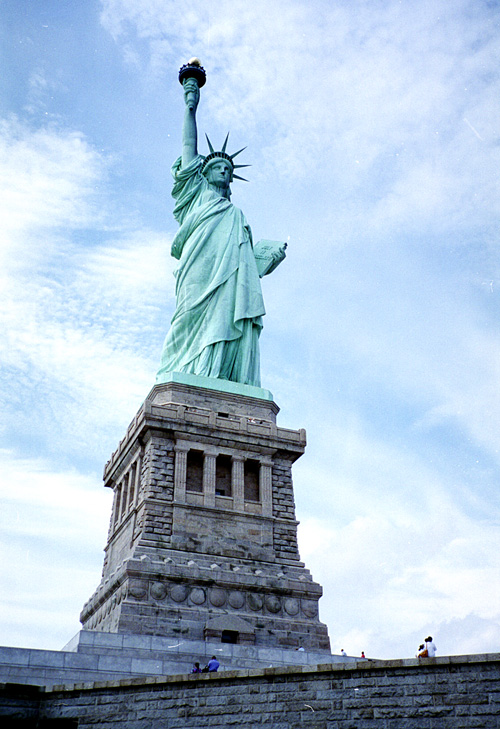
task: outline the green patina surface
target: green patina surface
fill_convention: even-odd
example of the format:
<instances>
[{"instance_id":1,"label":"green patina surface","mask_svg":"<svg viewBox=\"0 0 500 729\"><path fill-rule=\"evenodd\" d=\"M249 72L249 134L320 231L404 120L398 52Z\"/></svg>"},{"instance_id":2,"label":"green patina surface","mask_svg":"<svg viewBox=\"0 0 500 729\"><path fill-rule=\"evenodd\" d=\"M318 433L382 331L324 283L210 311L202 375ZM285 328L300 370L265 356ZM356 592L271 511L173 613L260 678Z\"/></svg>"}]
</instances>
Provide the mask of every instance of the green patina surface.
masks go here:
<instances>
[{"instance_id":1,"label":"green patina surface","mask_svg":"<svg viewBox=\"0 0 500 729\"><path fill-rule=\"evenodd\" d=\"M179 262L175 272L176 282L176 309L164 344L157 382L163 382L174 373L201 376L218 382L219 386L210 388L227 391L228 382L253 387L261 393L260 377L259 337L265 312L260 277L273 271L284 258L286 245L272 241L263 241L254 249L251 230L242 212L230 202L230 187L235 167L232 156L225 152L227 139L221 152L215 152L210 144L210 155L206 158L197 153L196 109L199 99L199 89L195 78L186 78L183 83L186 107L183 130L183 152L172 168L174 183L172 194L176 202L174 215L180 226L172 245L171 253Z\"/></svg>"}]
</instances>

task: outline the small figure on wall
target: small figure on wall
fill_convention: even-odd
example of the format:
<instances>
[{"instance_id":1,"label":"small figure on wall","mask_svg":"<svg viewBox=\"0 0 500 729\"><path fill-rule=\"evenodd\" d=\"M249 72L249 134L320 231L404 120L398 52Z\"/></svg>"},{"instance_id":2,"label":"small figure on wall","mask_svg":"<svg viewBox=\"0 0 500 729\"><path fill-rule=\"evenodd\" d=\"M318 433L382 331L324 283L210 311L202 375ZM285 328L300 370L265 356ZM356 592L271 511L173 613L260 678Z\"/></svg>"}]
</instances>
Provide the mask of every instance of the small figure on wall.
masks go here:
<instances>
[{"instance_id":1,"label":"small figure on wall","mask_svg":"<svg viewBox=\"0 0 500 729\"><path fill-rule=\"evenodd\" d=\"M208 671L211 672L217 672L220 665L220 664L216 657L212 656L208 663Z\"/></svg>"},{"instance_id":2,"label":"small figure on wall","mask_svg":"<svg viewBox=\"0 0 500 729\"><path fill-rule=\"evenodd\" d=\"M428 657L435 657L436 655L437 649L435 644L434 644L432 636L428 636L425 640L425 645L427 652Z\"/></svg>"}]
</instances>

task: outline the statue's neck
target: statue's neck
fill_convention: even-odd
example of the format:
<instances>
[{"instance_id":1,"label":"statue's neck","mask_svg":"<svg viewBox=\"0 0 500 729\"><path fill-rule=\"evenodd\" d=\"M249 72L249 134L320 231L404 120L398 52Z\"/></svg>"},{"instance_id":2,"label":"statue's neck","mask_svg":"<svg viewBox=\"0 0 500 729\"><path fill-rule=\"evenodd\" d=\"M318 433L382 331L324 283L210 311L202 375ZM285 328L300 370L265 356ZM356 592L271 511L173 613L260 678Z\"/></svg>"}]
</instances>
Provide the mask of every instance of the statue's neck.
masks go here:
<instances>
[{"instance_id":1,"label":"statue's neck","mask_svg":"<svg viewBox=\"0 0 500 729\"><path fill-rule=\"evenodd\" d=\"M210 187L216 191L220 196L229 200L230 198L230 189L228 185L228 187L220 186L214 183L209 183Z\"/></svg>"}]
</instances>

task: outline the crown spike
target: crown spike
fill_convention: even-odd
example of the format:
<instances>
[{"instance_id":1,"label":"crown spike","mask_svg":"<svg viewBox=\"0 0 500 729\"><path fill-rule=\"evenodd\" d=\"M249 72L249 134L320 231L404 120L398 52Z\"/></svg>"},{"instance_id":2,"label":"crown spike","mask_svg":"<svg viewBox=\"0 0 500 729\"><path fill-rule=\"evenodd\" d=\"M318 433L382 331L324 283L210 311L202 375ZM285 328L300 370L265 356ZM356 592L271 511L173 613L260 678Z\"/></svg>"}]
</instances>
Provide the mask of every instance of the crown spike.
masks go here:
<instances>
[{"instance_id":1,"label":"crown spike","mask_svg":"<svg viewBox=\"0 0 500 729\"><path fill-rule=\"evenodd\" d=\"M211 154L213 154L215 151L211 143L207 134L205 134L209 148Z\"/></svg>"},{"instance_id":2,"label":"crown spike","mask_svg":"<svg viewBox=\"0 0 500 729\"><path fill-rule=\"evenodd\" d=\"M244 181L248 181L247 179L233 173L233 178Z\"/></svg>"},{"instance_id":3,"label":"crown spike","mask_svg":"<svg viewBox=\"0 0 500 729\"><path fill-rule=\"evenodd\" d=\"M249 164L240 165L236 164L233 164L233 169L248 167L252 166Z\"/></svg>"},{"instance_id":4,"label":"crown spike","mask_svg":"<svg viewBox=\"0 0 500 729\"><path fill-rule=\"evenodd\" d=\"M229 136L229 131L226 136L225 140L223 144L221 152L222 151L224 153L226 152L226 148Z\"/></svg>"},{"instance_id":5,"label":"crown spike","mask_svg":"<svg viewBox=\"0 0 500 729\"><path fill-rule=\"evenodd\" d=\"M229 156L233 159L243 151L247 148L246 146L240 149L240 150L236 152Z\"/></svg>"}]
</instances>

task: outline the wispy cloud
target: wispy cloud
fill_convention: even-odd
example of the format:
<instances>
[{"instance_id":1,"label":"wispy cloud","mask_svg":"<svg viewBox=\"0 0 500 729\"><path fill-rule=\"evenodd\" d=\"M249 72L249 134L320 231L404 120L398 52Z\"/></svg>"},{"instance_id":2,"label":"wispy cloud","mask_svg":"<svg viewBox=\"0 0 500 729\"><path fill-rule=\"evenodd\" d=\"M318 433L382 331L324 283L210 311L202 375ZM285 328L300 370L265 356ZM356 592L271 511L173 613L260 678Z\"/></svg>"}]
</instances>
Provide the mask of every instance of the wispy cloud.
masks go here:
<instances>
[{"instance_id":1,"label":"wispy cloud","mask_svg":"<svg viewBox=\"0 0 500 729\"><path fill-rule=\"evenodd\" d=\"M173 293L168 241L165 236L145 228L105 233L119 218L106 194L108 168L105 160L78 134L50 129L32 130L13 121L4 125L2 168L2 204L4 208L2 286L3 290L2 327L6 334L0 345L0 357L4 373L0 390L4 404L3 431L21 432L35 444L43 438L48 446L57 434L57 448L94 447L107 426L132 417L126 399L135 397L138 406L145 390L152 384L161 346L161 339L168 326L163 307ZM74 438L78 405L85 407L87 419L80 421L81 435L77 442ZM20 387L24 390L27 403L11 397ZM102 423L97 432L92 422ZM100 187L98 198L93 187Z\"/></svg>"},{"instance_id":2,"label":"wispy cloud","mask_svg":"<svg viewBox=\"0 0 500 729\"><path fill-rule=\"evenodd\" d=\"M105 174L106 164L78 132L59 131L48 128L32 129L14 118L1 121L0 133L0 182L2 190L1 202L2 228L8 233L25 232L34 227L41 229L47 226L54 228L64 225L68 229L99 222L95 201L94 186Z\"/></svg>"}]
</instances>

